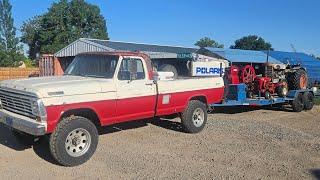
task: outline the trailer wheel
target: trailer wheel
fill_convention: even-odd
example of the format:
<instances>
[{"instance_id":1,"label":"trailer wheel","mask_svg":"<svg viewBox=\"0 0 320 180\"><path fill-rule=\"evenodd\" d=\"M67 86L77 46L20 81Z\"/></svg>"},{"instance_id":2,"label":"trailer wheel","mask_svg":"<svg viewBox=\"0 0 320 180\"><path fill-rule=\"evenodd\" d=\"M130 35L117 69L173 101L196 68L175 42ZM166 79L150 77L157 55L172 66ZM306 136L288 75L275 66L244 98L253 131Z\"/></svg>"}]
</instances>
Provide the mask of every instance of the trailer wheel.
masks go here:
<instances>
[{"instance_id":1,"label":"trailer wheel","mask_svg":"<svg viewBox=\"0 0 320 180\"><path fill-rule=\"evenodd\" d=\"M300 112L304 109L303 96L301 93L299 93L292 102L292 107L294 112Z\"/></svg>"},{"instance_id":2,"label":"trailer wheel","mask_svg":"<svg viewBox=\"0 0 320 180\"><path fill-rule=\"evenodd\" d=\"M313 108L314 104L314 95L310 92L305 92L303 95L303 99L304 109L307 110L311 110Z\"/></svg>"},{"instance_id":3,"label":"trailer wheel","mask_svg":"<svg viewBox=\"0 0 320 180\"><path fill-rule=\"evenodd\" d=\"M181 118L182 122L182 125L186 133L197 133L203 130L206 124L207 120L207 110L206 106L203 102L196 100L191 100L189 103L188 107L186 109L182 114Z\"/></svg>"},{"instance_id":4,"label":"trailer wheel","mask_svg":"<svg viewBox=\"0 0 320 180\"><path fill-rule=\"evenodd\" d=\"M52 155L58 163L64 166L68 166L70 167L79 165L84 163L90 159L93 155L96 149L98 142L98 132L96 126L89 120L85 118L76 116L72 116L62 120L58 125L56 129L50 138L50 150Z\"/></svg>"},{"instance_id":5,"label":"trailer wheel","mask_svg":"<svg viewBox=\"0 0 320 180\"><path fill-rule=\"evenodd\" d=\"M168 64L164 64L159 67L159 71L168 72L173 72L174 73L174 77L172 78L177 79L178 75L178 71L177 70L173 65Z\"/></svg>"}]
</instances>

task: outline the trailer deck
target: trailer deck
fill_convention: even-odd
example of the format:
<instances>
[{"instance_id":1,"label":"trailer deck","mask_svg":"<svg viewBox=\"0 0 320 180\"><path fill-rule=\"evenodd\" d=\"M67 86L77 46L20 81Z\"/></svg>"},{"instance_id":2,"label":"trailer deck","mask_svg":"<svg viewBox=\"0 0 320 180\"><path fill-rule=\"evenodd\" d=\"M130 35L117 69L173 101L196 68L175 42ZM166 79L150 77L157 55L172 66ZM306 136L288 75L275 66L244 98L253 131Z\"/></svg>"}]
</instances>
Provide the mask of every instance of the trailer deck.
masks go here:
<instances>
[{"instance_id":1,"label":"trailer deck","mask_svg":"<svg viewBox=\"0 0 320 180\"><path fill-rule=\"evenodd\" d=\"M261 95L256 96L253 98L247 98L246 91L246 85L244 84L233 84L229 85L229 91L225 99L222 103L212 104L211 103L211 107L221 107L242 106L265 106L279 104L288 104L292 102L296 98L299 93L311 92L313 91L309 89L301 90L291 90L289 91L287 96L285 97L280 97L275 95L270 98L271 99L266 99L265 97L261 97Z\"/></svg>"}]
</instances>

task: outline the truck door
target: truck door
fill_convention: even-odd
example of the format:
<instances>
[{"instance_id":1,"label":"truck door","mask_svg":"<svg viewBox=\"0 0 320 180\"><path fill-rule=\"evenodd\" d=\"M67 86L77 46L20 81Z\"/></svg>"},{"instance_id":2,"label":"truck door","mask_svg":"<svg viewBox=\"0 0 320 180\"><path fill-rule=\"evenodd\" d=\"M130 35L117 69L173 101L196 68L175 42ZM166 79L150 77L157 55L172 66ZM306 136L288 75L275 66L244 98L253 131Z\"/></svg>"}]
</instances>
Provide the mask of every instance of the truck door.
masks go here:
<instances>
[{"instance_id":1,"label":"truck door","mask_svg":"<svg viewBox=\"0 0 320 180\"><path fill-rule=\"evenodd\" d=\"M153 80L149 80L148 77L145 63L142 59L138 58L124 58L121 63L116 80L117 88L117 108L116 115L117 113L116 121L121 122L152 117L153 117L155 112L156 98L156 86L153 82Z\"/></svg>"}]
</instances>

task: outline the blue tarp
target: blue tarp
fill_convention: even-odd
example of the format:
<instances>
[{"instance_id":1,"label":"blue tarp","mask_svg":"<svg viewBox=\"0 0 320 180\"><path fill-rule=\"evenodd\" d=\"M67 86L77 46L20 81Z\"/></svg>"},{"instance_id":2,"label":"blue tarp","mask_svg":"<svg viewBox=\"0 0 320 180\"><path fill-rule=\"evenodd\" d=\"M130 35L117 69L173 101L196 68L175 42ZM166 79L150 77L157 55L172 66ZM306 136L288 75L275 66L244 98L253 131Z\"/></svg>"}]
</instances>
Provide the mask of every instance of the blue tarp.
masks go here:
<instances>
[{"instance_id":1,"label":"blue tarp","mask_svg":"<svg viewBox=\"0 0 320 180\"><path fill-rule=\"evenodd\" d=\"M311 56L304 53L285 52L277 51L272 51L268 54L272 57L286 64L289 62L291 64L300 64L307 69L308 76L310 81L312 82L316 81L320 81L320 60L317 59Z\"/></svg>"},{"instance_id":2,"label":"blue tarp","mask_svg":"<svg viewBox=\"0 0 320 180\"><path fill-rule=\"evenodd\" d=\"M225 58L231 62L234 63L266 63L267 61L267 54L266 54L262 51L243 50L235 49L231 49L211 48L206 48L209 50ZM273 63L282 64L281 62L274 58L269 56L269 62Z\"/></svg>"}]
</instances>

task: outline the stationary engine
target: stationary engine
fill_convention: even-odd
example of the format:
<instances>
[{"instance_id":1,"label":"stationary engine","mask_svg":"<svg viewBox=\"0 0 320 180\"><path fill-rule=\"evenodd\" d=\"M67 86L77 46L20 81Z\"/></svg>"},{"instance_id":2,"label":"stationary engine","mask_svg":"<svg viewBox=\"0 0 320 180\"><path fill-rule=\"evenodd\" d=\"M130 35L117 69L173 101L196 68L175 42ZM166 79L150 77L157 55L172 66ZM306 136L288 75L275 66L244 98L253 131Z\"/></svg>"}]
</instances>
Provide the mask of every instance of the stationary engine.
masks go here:
<instances>
[{"instance_id":1,"label":"stationary engine","mask_svg":"<svg viewBox=\"0 0 320 180\"><path fill-rule=\"evenodd\" d=\"M242 67L232 65L230 69L229 81L233 84L241 83L245 83L247 86L247 95L250 99L255 95L264 96L268 99L271 99L272 94L276 94L282 97L286 96L288 92L288 85L286 81L285 76L281 70L282 66L271 66L265 65L265 71L264 75L262 74L257 75L255 68L251 65L246 65Z\"/></svg>"}]
</instances>

